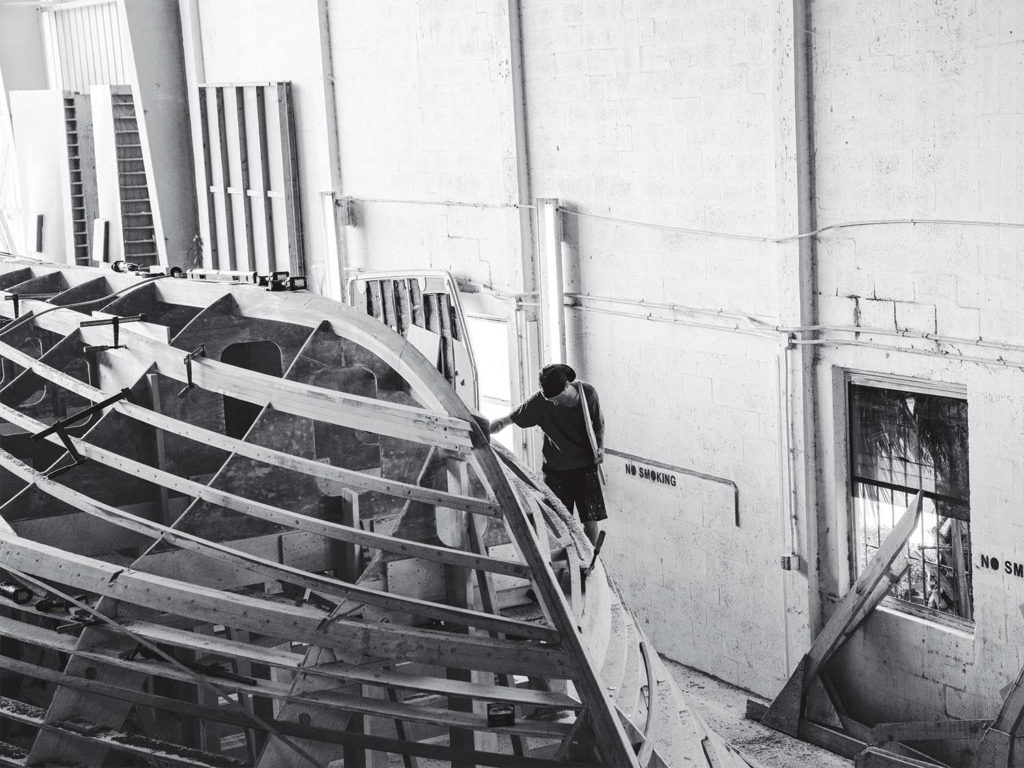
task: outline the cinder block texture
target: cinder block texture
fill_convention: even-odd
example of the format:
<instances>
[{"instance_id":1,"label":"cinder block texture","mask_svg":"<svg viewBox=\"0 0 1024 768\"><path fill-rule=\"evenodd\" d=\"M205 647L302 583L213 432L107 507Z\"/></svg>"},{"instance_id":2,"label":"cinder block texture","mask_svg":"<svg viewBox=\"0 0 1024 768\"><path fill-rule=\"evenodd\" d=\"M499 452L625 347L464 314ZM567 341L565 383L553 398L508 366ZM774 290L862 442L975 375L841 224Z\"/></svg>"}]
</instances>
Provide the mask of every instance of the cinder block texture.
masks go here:
<instances>
[{"instance_id":1,"label":"cinder block texture","mask_svg":"<svg viewBox=\"0 0 1024 768\"><path fill-rule=\"evenodd\" d=\"M942 219L942 224L881 223L824 234L817 247L821 322L827 325L848 325L850 302L857 307L857 324L912 335L925 333L961 339L951 344L917 344L919 354L903 354L868 348L821 348L820 369L847 368L954 384L967 390L970 441L972 574L976 624L965 633L889 611L867 622L835 669L852 713L871 722L990 717L999 709L999 690L1019 674L1024 578L980 567L981 554L1020 563L1024 558L1019 545L1020 466L1024 460L1024 402L1020 369L940 359L926 354L1020 358L1011 348L1024 342L1021 261L1024 231L963 221L1021 222L1024 154L1024 49L1018 39L1024 24L1024 6L1018 3L866 1L857 3L816 2L812 4L815 145L818 225L855 221ZM824 465L842 467L844 459L833 446L843 422L840 400L823 391L819 409ZM840 573L846 564L843 546L828 545L822 552L822 570ZM824 514L842 531L848 526L842 504L829 499ZM955 765L968 764L969 744L936 754ZM889 344L907 347L912 341L889 337ZM1005 348L975 346L978 337Z\"/></svg>"}]
</instances>

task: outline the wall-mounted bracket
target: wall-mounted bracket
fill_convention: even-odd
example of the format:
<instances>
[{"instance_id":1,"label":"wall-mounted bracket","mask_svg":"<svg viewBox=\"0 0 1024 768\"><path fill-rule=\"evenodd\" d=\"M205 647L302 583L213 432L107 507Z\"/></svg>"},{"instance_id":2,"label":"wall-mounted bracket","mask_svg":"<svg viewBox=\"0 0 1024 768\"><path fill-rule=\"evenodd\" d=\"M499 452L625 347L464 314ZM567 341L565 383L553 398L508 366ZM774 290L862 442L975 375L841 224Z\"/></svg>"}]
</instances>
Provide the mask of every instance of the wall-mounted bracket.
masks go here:
<instances>
[{"instance_id":1,"label":"wall-mounted bracket","mask_svg":"<svg viewBox=\"0 0 1024 768\"><path fill-rule=\"evenodd\" d=\"M83 321L79 325L80 328L107 325L111 325L113 334L113 345L85 345L82 351L86 354L113 349L119 349L124 347L120 343L119 331L120 325L124 323L144 321L145 316L141 314L133 316L115 316L111 318Z\"/></svg>"},{"instance_id":2,"label":"wall-mounted bracket","mask_svg":"<svg viewBox=\"0 0 1024 768\"><path fill-rule=\"evenodd\" d=\"M342 225L348 227L353 227L357 225L355 202L353 197L349 196L335 198L335 205L339 210L340 215L339 218Z\"/></svg>"},{"instance_id":3,"label":"wall-mounted bracket","mask_svg":"<svg viewBox=\"0 0 1024 768\"><path fill-rule=\"evenodd\" d=\"M205 344L198 347L184 357L184 362L186 370L186 385L178 392L177 397L182 398L192 389L194 388L192 362L197 357L205 357Z\"/></svg>"}]
</instances>

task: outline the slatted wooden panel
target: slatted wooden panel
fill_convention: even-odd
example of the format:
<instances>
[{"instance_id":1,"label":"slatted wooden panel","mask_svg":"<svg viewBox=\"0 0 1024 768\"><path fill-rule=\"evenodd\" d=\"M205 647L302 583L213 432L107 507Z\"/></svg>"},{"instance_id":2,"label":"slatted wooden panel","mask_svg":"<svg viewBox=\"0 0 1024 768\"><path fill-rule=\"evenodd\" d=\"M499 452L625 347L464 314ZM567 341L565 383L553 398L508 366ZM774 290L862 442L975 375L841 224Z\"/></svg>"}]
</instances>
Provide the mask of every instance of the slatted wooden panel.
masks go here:
<instances>
[{"instance_id":1,"label":"slatted wooden panel","mask_svg":"<svg viewBox=\"0 0 1024 768\"><path fill-rule=\"evenodd\" d=\"M109 1L71 7L41 8L43 26L51 88L62 90L86 91L91 84L126 84L130 82L130 49L123 31L123 24L117 2Z\"/></svg>"},{"instance_id":2,"label":"slatted wooden panel","mask_svg":"<svg viewBox=\"0 0 1024 768\"><path fill-rule=\"evenodd\" d=\"M203 225L205 268L267 272L284 270L295 276L304 275L304 266L297 152L290 82L244 85L200 85L200 122L203 141L202 185L207 195L208 220Z\"/></svg>"},{"instance_id":3,"label":"slatted wooden panel","mask_svg":"<svg viewBox=\"0 0 1024 768\"><path fill-rule=\"evenodd\" d=\"M444 292L423 292L418 278L366 279L366 312L399 333L406 335L410 327L414 325L437 334L442 338L439 369L450 383L454 381L455 375L454 353L450 340L461 340L464 336L461 319L450 295Z\"/></svg>"}]
</instances>

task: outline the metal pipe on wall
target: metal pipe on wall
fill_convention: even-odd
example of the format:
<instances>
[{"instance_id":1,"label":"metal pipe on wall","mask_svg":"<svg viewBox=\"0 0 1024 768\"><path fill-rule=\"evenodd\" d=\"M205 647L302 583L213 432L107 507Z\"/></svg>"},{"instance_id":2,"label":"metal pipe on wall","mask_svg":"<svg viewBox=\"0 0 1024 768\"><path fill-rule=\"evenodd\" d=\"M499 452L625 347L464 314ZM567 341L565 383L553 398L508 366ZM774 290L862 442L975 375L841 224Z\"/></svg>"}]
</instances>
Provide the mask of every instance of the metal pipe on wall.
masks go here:
<instances>
[{"instance_id":1,"label":"metal pipe on wall","mask_svg":"<svg viewBox=\"0 0 1024 768\"><path fill-rule=\"evenodd\" d=\"M790 415L789 422L797 421L799 430L788 453L792 497L795 503L788 522L799 532L802 524L805 542L793 542L793 550L802 551L806 563L808 623L811 637L817 634L822 624L820 594L815 571L818 551L816 414L817 406L813 349L801 348L796 354L783 356L783 364L789 373L786 397ZM793 54L797 228L798 232L814 231L817 227L814 156L813 90L811 37L813 0L792 0L792 28ZM799 325L811 325L817 322L816 282L817 239L805 238L797 241L797 297ZM795 364L790 370L789 361Z\"/></svg>"},{"instance_id":2,"label":"metal pipe on wall","mask_svg":"<svg viewBox=\"0 0 1024 768\"><path fill-rule=\"evenodd\" d=\"M515 159L515 181L519 219L520 237L521 293L528 294L537 292L535 239L536 235L532 196L527 123L521 5L519 0L507 0L505 7L508 15L509 67L511 110ZM521 402L532 392L540 366L540 351L538 341L538 307L518 304L512 309L510 326L516 334L510 341L510 363L518 373L512 382L512 400ZM525 431L517 429L517 457L536 467L540 454L540 440L533 430Z\"/></svg>"}]
</instances>

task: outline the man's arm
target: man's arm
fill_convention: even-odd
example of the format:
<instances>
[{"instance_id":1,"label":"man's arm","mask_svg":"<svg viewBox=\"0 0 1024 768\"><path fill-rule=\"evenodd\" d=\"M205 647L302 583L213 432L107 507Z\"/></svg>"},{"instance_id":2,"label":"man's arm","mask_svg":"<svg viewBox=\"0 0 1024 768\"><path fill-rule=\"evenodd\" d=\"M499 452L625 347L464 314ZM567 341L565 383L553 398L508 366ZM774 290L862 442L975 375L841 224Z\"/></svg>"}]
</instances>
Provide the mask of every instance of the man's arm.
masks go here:
<instances>
[{"instance_id":1,"label":"man's arm","mask_svg":"<svg viewBox=\"0 0 1024 768\"><path fill-rule=\"evenodd\" d=\"M489 433L494 434L510 426L513 422L512 414L511 413L504 416L490 421L489 428Z\"/></svg>"},{"instance_id":2,"label":"man's arm","mask_svg":"<svg viewBox=\"0 0 1024 768\"><path fill-rule=\"evenodd\" d=\"M599 398L596 389L591 388L591 397L588 398L591 409L591 419L597 445L598 449L598 454L596 458L597 463L602 463L604 456L604 435L605 425L602 411L600 407Z\"/></svg>"}]
</instances>

